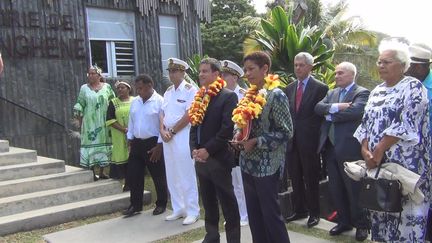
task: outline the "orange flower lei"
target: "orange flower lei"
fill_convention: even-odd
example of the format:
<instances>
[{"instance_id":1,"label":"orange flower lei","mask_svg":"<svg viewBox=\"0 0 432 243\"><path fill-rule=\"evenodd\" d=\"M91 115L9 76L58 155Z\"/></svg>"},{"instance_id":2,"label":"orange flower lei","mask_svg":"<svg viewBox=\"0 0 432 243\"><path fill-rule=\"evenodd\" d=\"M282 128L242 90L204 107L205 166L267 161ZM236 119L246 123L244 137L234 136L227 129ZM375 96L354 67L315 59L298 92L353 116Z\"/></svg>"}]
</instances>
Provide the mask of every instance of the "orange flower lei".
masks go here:
<instances>
[{"instance_id":1,"label":"orange flower lei","mask_svg":"<svg viewBox=\"0 0 432 243\"><path fill-rule=\"evenodd\" d=\"M203 85L200 89L195 95L194 100L190 107L188 111L189 119L192 125L195 126L201 124L204 118L210 99L218 94L226 84L222 78L218 77L212 84L210 84L207 90Z\"/></svg>"},{"instance_id":2,"label":"orange flower lei","mask_svg":"<svg viewBox=\"0 0 432 243\"><path fill-rule=\"evenodd\" d=\"M279 86L280 81L278 75L268 75L265 79L265 83L262 89L260 91L256 85L251 85L244 97L239 101L237 108L233 110L232 116L232 120L238 128L243 128L247 126L248 122L254 119L259 117L266 102L266 91L271 90Z\"/></svg>"}]
</instances>

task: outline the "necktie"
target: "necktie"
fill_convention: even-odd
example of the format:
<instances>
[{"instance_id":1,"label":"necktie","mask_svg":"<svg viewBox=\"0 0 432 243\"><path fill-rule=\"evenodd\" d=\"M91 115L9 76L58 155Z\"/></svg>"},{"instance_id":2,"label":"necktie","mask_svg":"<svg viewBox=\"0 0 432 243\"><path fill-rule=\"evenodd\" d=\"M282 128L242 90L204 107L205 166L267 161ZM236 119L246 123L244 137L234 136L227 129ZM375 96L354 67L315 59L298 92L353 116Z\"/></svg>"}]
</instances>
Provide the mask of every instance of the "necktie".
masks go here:
<instances>
[{"instance_id":1,"label":"necktie","mask_svg":"<svg viewBox=\"0 0 432 243\"><path fill-rule=\"evenodd\" d=\"M347 92L347 90L346 89L342 89L341 91L340 89L339 99L339 103L343 101L345 96Z\"/></svg>"},{"instance_id":2,"label":"necktie","mask_svg":"<svg viewBox=\"0 0 432 243\"><path fill-rule=\"evenodd\" d=\"M331 122L328 133L328 137L330 141L334 146L335 144L335 137L334 124L335 123Z\"/></svg>"},{"instance_id":3,"label":"necktie","mask_svg":"<svg viewBox=\"0 0 432 243\"><path fill-rule=\"evenodd\" d=\"M301 103L303 92L303 82L300 82L299 80L298 84L298 88L296 94L296 112L298 111Z\"/></svg>"},{"instance_id":4,"label":"necktie","mask_svg":"<svg viewBox=\"0 0 432 243\"><path fill-rule=\"evenodd\" d=\"M328 137L330 141L334 146L335 144L335 138L334 123L332 122L329 129ZM345 96L346 96L347 91L344 87L344 89L341 89L339 95L339 103L343 101Z\"/></svg>"}]
</instances>

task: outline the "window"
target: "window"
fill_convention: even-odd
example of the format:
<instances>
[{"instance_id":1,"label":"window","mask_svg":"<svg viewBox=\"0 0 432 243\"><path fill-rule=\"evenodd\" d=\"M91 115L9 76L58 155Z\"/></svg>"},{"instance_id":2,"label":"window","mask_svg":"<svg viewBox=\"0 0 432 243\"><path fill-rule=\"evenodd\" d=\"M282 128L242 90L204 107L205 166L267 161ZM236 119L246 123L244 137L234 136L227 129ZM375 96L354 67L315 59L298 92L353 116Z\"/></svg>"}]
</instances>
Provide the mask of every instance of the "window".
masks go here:
<instances>
[{"instance_id":1,"label":"window","mask_svg":"<svg viewBox=\"0 0 432 243\"><path fill-rule=\"evenodd\" d=\"M125 76L135 76L135 35L134 14L129 12L92 8L87 8L87 12L90 53L90 62L102 68L104 76L114 77Z\"/></svg>"},{"instance_id":2,"label":"window","mask_svg":"<svg viewBox=\"0 0 432 243\"><path fill-rule=\"evenodd\" d=\"M167 61L169 57L174 57L179 58L179 46L177 20L177 16L159 15L160 38L160 44L162 60L162 65L164 74L168 74L167 73L166 69L168 65Z\"/></svg>"}]
</instances>

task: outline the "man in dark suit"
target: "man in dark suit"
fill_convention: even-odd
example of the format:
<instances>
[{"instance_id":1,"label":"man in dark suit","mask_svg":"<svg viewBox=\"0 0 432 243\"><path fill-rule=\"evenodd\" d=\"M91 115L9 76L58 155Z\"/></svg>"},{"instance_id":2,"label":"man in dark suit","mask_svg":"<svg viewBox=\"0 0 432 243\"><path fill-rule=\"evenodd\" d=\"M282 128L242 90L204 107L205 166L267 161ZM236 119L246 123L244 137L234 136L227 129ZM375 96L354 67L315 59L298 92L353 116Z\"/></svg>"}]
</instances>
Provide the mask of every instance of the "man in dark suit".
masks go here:
<instances>
[{"instance_id":1,"label":"man in dark suit","mask_svg":"<svg viewBox=\"0 0 432 243\"><path fill-rule=\"evenodd\" d=\"M286 219L288 222L307 217L309 212L309 218L307 224L308 227L313 227L319 223L319 215L320 211L319 204L319 191L320 163L319 154L316 153L318 146L319 134L319 130L322 118L314 113L315 106L327 93L328 87L324 84L311 76L311 71L313 67L313 58L309 53L301 52L295 56L294 63L294 70L297 80L286 87L285 91L289 99L289 103L291 115L293 121L294 135L288 144L286 163L293 187L292 201L294 213Z\"/></svg>"},{"instance_id":2,"label":"man in dark suit","mask_svg":"<svg viewBox=\"0 0 432 243\"><path fill-rule=\"evenodd\" d=\"M352 63L346 62L342 62L336 67L335 78L337 88L329 91L325 98L318 103L315 108L315 112L319 115L326 118L321 125L318 152L321 152L327 161L327 165L329 181L329 189L338 214L338 224L329 231L330 235L338 235L345 231L351 230L353 225L357 228L356 237L357 241L362 241L366 239L368 235L368 222L366 216L366 212L357 205L357 198L355 194L358 190L358 183L350 179L344 171L343 163L346 161L353 161L362 159L361 152L361 147L357 140L352 136L361 122L365 107L370 93L367 89L355 84L356 68Z\"/></svg>"},{"instance_id":3,"label":"man in dark suit","mask_svg":"<svg viewBox=\"0 0 432 243\"><path fill-rule=\"evenodd\" d=\"M228 141L232 139L233 131L233 123L231 119L232 113L237 104L237 95L233 92L223 87L221 90L210 96L210 101L204 115L202 122L192 123L190 134L190 147L193 157L196 162L195 167L197 173L200 186L200 192L205 212L205 221L206 235L203 242L220 242L220 236L218 231L219 217L218 201L220 202L226 223L225 226L227 242L240 242L240 219L239 212L232 184L231 170L235 165L234 155L228 150ZM199 76L201 85L205 87L207 93L212 90L211 85L216 81L220 74L221 67L220 62L212 58L206 58L201 61L199 69L200 73Z\"/></svg>"}]
</instances>

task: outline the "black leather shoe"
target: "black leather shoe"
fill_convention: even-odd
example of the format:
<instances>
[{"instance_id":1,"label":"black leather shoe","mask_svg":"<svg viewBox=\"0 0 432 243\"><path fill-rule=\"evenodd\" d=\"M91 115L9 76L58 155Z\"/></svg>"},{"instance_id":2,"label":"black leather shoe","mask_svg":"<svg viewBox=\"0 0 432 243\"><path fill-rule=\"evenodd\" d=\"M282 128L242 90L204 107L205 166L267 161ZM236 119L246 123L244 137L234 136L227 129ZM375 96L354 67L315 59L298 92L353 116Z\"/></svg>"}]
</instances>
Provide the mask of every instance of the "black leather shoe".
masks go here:
<instances>
[{"instance_id":1,"label":"black leather shoe","mask_svg":"<svg viewBox=\"0 0 432 243\"><path fill-rule=\"evenodd\" d=\"M165 212L166 208L161 206L157 206L153 211L153 215L159 215Z\"/></svg>"},{"instance_id":2,"label":"black leather shoe","mask_svg":"<svg viewBox=\"0 0 432 243\"><path fill-rule=\"evenodd\" d=\"M136 209L131 205L128 207L129 208L123 211L123 215L127 216L125 217L130 217L140 212L142 210L138 210Z\"/></svg>"},{"instance_id":3,"label":"black leather shoe","mask_svg":"<svg viewBox=\"0 0 432 243\"><path fill-rule=\"evenodd\" d=\"M344 232L349 231L353 229L353 227L347 225L337 224L336 226L332 228L329 232L330 235L333 236L339 235Z\"/></svg>"},{"instance_id":4,"label":"black leather shoe","mask_svg":"<svg viewBox=\"0 0 432 243\"><path fill-rule=\"evenodd\" d=\"M357 228L355 238L358 241L363 241L367 239L369 231L368 229L363 229Z\"/></svg>"},{"instance_id":5,"label":"black leather shoe","mask_svg":"<svg viewBox=\"0 0 432 243\"><path fill-rule=\"evenodd\" d=\"M307 222L307 226L310 228L317 225L319 223L320 219L319 217L315 216L310 216Z\"/></svg>"},{"instance_id":6,"label":"black leather shoe","mask_svg":"<svg viewBox=\"0 0 432 243\"><path fill-rule=\"evenodd\" d=\"M299 219L303 219L307 217L309 215L306 213L296 213L292 214L293 215L287 217L286 220L286 222L289 222L294 221Z\"/></svg>"},{"instance_id":7,"label":"black leather shoe","mask_svg":"<svg viewBox=\"0 0 432 243\"><path fill-rule=\"evenodd\" d=\"M99 174L99 179L109 179L109 177L107 175L103 174Z\"/></svg>"}]
</instances>

